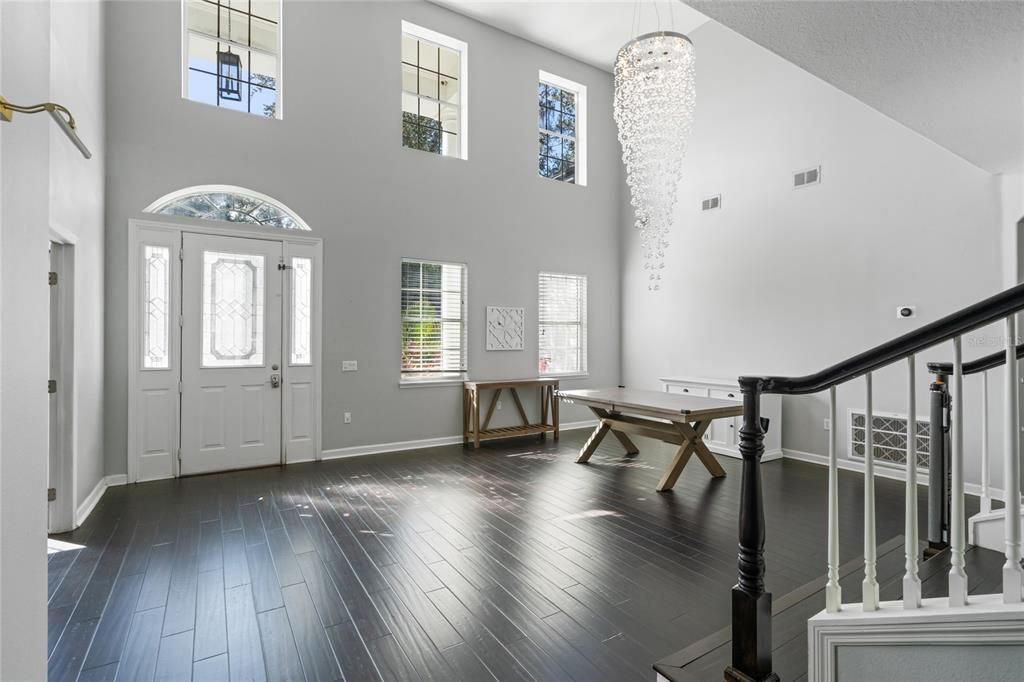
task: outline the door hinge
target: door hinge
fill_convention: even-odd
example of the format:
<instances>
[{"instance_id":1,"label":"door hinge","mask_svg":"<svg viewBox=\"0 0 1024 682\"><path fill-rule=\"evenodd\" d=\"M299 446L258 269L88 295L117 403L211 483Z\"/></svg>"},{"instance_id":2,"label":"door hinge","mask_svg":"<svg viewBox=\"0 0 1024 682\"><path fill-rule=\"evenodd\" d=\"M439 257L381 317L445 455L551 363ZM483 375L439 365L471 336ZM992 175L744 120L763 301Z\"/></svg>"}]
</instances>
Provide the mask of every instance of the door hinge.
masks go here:
<instances>
[{"instance_id":1,"label":"door hinge","mask_svg":"<svg viewBox=\"0 0 1024 682\"><path fill-rule=\"evenodd\" d=\"M278 264L277 269L280 271L284 271L290 268L283 262Z\"/></svg>"},{"instance_id":2,"label":"door hinge","mask_svg":"<svg viewBox=\"0 0 1024 682\"><path fill-rule=\"evenodd\" d=\"M183 315L179 315L179 327L182 328L183 328Z\"/></svg>"},{"instance_id":3,"label":"door hinge","mask_svg":"<svg viewBox=\"0 0 1024 682\"><path fill-rule=\"evenodd\" d=\"M47 390L49 394L53 394L57 392L57 381L53 379L49 379L47 383Z\"/></svg>"},{"instance_id":4,"label":"door hinge","mask_svg":"<svg viewBox=\"0 0 1024 682\"><path fill-rule=\"evenodd\" d=\"M183 385L181 381L179 381L178 384L178 391L180 395L183 391Z\"/></svg>"},{"instance_id":5,"label":"door hinge","mask_svg":"<svg viewBox=\"0 0 1024 682\"><path fill-rule=\"evenodd\" d=\"M47 501L51 502L56 500L56 488L52 487L47 489Z\"/></svg>"},{"instance_id":6,"label":"door hinge","mask_svg":"<svg viewBox=\"0 0 1024 682\"><path fill-rule=\"evenodd\" d=\"M183 261L184 259L184 250L183 248L179 248L179 261Z\"/></svg>"},{"instance_id":7,"label":"door hinge","mask_svg":"<svg viewBox=\"0 0 1024 682\"><path fill-rule=\"evenodd\" d=\"M56 286L58 283L58 273L53 271L48 273L48 282L49 286Z\"/></svg>"}]
</instances>

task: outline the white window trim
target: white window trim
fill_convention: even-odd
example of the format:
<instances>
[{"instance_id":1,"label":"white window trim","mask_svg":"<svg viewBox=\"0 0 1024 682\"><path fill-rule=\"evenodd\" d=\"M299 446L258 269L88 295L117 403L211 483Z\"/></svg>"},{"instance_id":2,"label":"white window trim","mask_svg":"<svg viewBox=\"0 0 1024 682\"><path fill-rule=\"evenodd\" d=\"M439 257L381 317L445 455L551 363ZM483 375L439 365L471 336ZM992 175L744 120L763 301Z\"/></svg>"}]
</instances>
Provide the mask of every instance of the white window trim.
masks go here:
<instances>
[{"instance_id":1,"label":"white window trim","mask_svg":"<svg viewBox=\"0 0 1024 682\"><path fill-rule=\"evenodd\" d=\"M440 372L432 376L417 377L413 374L407 374L400 369L399 380L399 387L422 387L460 385L469 377L469 361L468 292L469 275L468 264L452 261L444 261L407 257L403 257L400 262L414 262L422 264L458 266L462 267L464 276L463 283L461 316L462 326L462 343L465 347L460 349L464 352L466 359L466 366L464 370L459 372ZM399 342L401 346L401 310L399 316ZM403 287L400 286L399 295ZM402 355L400 347L399 357Z\"/></svg>"},{"instance_id":2,"label":"white window trim","mask_svg":"<svg viewBox=\"0 0 1024 682\"><path fill-rule=\"evenodd\" d=\"M277 46L276 55L262 49L243 45L226 39L217 39L218 41L232 45L238 48L276 57L277 61L277 69L275 89L277 98L274 117L257 116L269 120L279 120L283 119L284 90L283 85L283 34L284 4L283 0L279 0L279 14L277 24ZM187 22L187 0L181 0L180 22L181 46L181 78L182 98L195 103L235 112L254 115L250 112L244 112L190 99L188 91L188 79L189 35L193 33L208 38L212 36L189 30Z\"/></svg>"},{"instance_id":3,"label":"white window trim","mask_svg":"<svg viewBox=\"0 0 1024 682\"><path fill-rule=\"evenodd\" d=\"M586 291L581 311L582 318L580 323L581 329L581 348L584 367L578 370L565 372L538 372L538 378L586 378L590 376L589 369L589 276L585 274L548 271L539 271L537 280L538 310L537 326L538 340L538 361L541 350L540 345L540 330L543 323L540 319L541 301L540 278L544 276L568 277L581 278L586 284Z\"/></svg>"},{"instance_id":4,"label":"white window trim","mask_svg":"<svg viewBox=\"0 0 1024 682\"><path fill-rule=\"evenodd\" d=\"M459 108L460 118L459 123L460 151L459 155L444 158L468 160L468 132L469 110L468 85L468 44L462 41L424 27L402 20L401 25L402 34L408 34L419 39L453 50L460 53L459 93ZM401 110L401 89L399 95L398 110Z\"/></svg>"},{"instance_id":5,"label":"white window trim","mask_svg":"<svg viewBox=\"0 0 1024 682\"><path fill-rule=\"evenodd\" d=\"M539 82L572 92L576 95L576 155L575 184L581 186L587 186L587 86L540 69L538 77Z\"/></svg>"}]
</instances>

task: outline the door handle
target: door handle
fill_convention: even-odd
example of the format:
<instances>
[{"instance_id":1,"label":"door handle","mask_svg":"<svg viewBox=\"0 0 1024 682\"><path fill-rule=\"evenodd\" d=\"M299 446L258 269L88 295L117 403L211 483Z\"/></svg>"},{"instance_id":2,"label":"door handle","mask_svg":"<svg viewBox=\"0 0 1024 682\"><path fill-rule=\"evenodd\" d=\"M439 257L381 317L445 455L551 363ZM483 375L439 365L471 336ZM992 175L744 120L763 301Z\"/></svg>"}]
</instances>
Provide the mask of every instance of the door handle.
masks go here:
<instances>
[{"instance_id":1,"label":"door handle","mask_svg":"<svg viewBox=\"0 0 1024 682\"><path fill-rule=\"evenodd\" d=\"M281 378L280 374L275 373L270 376L271 388L279 388L281 384Z\"/></svg>"}]
</instances>

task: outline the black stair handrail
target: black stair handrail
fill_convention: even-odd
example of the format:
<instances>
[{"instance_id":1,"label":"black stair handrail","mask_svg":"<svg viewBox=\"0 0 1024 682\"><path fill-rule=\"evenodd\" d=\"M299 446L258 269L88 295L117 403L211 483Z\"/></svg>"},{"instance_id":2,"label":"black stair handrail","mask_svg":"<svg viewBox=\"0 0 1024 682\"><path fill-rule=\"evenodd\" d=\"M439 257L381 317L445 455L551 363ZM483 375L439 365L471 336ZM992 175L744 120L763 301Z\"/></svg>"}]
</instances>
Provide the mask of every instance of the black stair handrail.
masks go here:
<instances>
[{"instance_id":1,"label":"black stair handrail","mask_svg":"<svg viewBox=\"0 0 1024 682\"><path fill-rule=\"evenodd\" d=\"M998 351L989 355L962 364L962 375L971 375L1001 366L1006 363L1006 351ZM926 365L930 373L949 376L953 371L953 363L945 362L931 362ZM1016 355L1018 359L1024 358L1024 343L1016 345Z\"/></svg>"},{"instance_id":2,"label":"black stair handrail","mask_svg":"<svg viewBox=\"0 0 1024 682\"><path fill-rule=\"evenodd\" d=\"M1013 287L878 346L844 360L816 373L800 377L763 376L741 376L738 383L759 387L759 392L786 395L800 395L817 393L915 354L930 347L949 340L990 323L997 321L1024 309L1024 283ZM1018 345L1018 358L1021 351Z\"/></svg>"}]
</instances>

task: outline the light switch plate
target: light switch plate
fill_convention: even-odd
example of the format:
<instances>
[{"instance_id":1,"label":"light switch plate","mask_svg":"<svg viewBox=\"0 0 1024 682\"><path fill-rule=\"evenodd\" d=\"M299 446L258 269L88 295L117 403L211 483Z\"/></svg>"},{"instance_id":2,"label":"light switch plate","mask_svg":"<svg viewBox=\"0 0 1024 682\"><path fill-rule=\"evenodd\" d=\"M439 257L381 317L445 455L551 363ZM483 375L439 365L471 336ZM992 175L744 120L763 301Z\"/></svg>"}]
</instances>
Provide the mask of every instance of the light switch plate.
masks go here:
<instances>
[{"instance_id":1,"label":"light switch plate","mask_svg":"<svg viewBox=\"0 0 1024 682\"><path fill-rule=\"evenodd\" d=\"M358 365L357 361L352 360L348 361L342 361L342 371L358 371Z\"/></svg>"}]
</instances>

